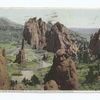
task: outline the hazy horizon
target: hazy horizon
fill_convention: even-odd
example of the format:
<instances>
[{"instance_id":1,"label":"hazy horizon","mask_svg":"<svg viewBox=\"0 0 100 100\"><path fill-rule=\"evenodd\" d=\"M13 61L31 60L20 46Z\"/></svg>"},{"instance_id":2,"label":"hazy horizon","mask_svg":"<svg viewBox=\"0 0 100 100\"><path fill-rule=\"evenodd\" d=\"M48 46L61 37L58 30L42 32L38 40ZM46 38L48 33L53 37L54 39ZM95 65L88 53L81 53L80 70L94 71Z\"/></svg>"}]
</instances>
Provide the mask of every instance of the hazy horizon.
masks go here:
<instances>
[{"instance_id":1,"label":"hazy horizon","mask_svg":"<svg viewBox=\"0 0 100 100\"><path fill-rule=\"evenodd\" d=\"M55 9L51 8L0 8L0 17L4 17L9 19L19 24L23 24L24 26L25 20L26 22L29 18L34 17L40 18L41 17L44 21L49 22L47 21L52 21L54 23L58 21L62 23L67 27L78 28L99 28L100 24L100 9L63 9L53 8Z\"/></svg>"}]
</instances>

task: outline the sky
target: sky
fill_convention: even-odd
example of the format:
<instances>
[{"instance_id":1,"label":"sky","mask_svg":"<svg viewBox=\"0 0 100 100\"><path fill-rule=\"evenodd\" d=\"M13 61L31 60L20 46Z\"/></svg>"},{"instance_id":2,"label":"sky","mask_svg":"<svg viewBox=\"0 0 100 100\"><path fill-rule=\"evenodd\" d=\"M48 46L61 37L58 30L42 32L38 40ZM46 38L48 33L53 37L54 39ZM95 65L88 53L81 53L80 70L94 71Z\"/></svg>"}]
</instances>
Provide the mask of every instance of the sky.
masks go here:
<instances>
[{"instance_id":1,"label":"sky","mask_svg":"<svg viewBox=\"0 0 100 100\"><path fill-rule=\"evenodd\" d=\"M68 9L62 8L0 8L0 17L4 17L16 22L16 23L23 24L30 18L32 17L36 17L38 18L42 17L43 20L47 22L50 21L52 21L54 23L58 21L62 23L67 27L74 27L81 28L79 27L86 28L84 27L89 28L87 27L91 28L90 27L96 28L100 27L100 9L70 9L66 8Z\"/></svg>"}]
</instances>

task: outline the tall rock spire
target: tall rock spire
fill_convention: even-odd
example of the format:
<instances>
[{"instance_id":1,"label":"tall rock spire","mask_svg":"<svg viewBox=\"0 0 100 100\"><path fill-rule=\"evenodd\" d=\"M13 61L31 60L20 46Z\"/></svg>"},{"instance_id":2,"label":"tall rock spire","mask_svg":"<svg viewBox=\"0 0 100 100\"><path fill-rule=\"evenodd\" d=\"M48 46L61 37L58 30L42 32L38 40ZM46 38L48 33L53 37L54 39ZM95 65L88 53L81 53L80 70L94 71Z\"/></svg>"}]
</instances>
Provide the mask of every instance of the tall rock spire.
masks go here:
<instances>
[{"instance_id":1,"label":"tall rock spire","mask_svg":"<svg viewBox=\"0 0 100 100\"><path fill-rule=\"evenodd\" d=\"M20 48L18 55L17 53L15 63L22 64L25 62L25 57L24 44L24 39L22 39L22 45L21 50Z\"/></svg>"}]
</instances>

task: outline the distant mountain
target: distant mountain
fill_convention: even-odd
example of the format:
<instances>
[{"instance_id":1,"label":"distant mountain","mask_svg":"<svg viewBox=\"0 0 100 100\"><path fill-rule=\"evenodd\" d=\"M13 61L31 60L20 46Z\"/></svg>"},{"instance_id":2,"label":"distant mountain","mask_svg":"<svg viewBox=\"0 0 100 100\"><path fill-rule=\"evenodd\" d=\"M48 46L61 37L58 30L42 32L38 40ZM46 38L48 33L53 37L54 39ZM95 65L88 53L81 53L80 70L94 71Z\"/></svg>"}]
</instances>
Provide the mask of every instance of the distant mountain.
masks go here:
<instances>
[{"instance_id":1,"label":"distant mountain","mask_svg":"<svg viewBox=\"0 0 100 100\"><path fill-rule=\"evenodd\" d=\"M75 32L81 34L79 35L87 39L87 40L91 40L90 39L91 34L95 34L93 33L98 32L99 28L70 28L71 30Z\"/></svg>"},{"instance_id":2,"label":"distant mountain","mask_svg":"<svg viewBox=\"0 0 100 100\"><path fill-rule=\"evenodd\" d=\"M21 40L23 31L23 25L17 24L17 23L10 20L6 18L2 18L4 17L0 18L0 42L6 42L19 41Z\"/></svg>"},{"instance_id":3,"label":"distant mountain","mask_svg":"<svg viewBox=\"0 0 100 100\"><path fill-rule=\"evenodd\" d=\"M71 30L81 33L87 34L91 34L97 32L98 32L99 28L70 28Z\"/></svg>"},{"instance_id":4,"label":"distant mountain","mask_svg":"<svg viewBox=\"0 0 100 100\"><path fill-rule=\"evenodd\" d=\"M1 17L0 20L0 29L22 29L23 27L23 25L18 24L6 18Z\"/></svg>"}]
</instances>

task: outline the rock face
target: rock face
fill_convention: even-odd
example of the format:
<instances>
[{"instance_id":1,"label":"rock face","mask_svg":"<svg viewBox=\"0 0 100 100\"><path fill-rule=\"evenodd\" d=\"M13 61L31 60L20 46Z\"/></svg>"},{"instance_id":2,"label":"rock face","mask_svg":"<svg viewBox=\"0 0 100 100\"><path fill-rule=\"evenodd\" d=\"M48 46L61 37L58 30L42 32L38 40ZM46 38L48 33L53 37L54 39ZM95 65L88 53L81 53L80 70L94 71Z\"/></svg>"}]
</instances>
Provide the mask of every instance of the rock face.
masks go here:
<instances>
[{"instance_id":1,"label":"rock face","mask_svg":"<svg viewBox=\"0 0 100 100\"><path fill-rule=\"evenodd\" d=\"M95 55L100 58L100 29L98 32L91 36L90 41L89 48L91 52L91 54Z\"/></svg>"},{"instance_id":2,"label":"rock face","mask_svg":"<svg viewBox=\"0 0 100 100\"><path fill-rule=\"evenodd\" d=\"M28 42L26 43L30 44L33 48L38 49L46 49L47 51L54 52L54 54L57 50L63 48L61 49L65 49L69 51L71 53L69 54L74 54L76 53L78 49L74 42L75 41L72 41L68 34L69 31L66 31L65 26L58 22L53 25L51 24L47 24L43 21L42 20L41 18L37 20L36 18L31 18L25 23L24 32L23 30L23 35L24 39Z\"/></svg>"},{"instance_id":3,"label":"rock face","mask_svg":"<svg viewBox=\"0 0 100 100\"><path fill-rule=\"evenodd\" d=\"M64 49L59 49L55 55L53 61L53 65L51 67L50 71L46 75L44 79L45 85L48 84L49 81L52 80L53 80L57 83L56 88L58 84L60 90L74 90L78 89L78 82L76 69L75 64L71 58L71 57L68 56Z\"/></svg>"},{"instance_id":4,"label":"rock face","mask_svg":"<svg viewBox=\"0 0 100 100\"><path fill-rule=\"evenodd\" d=\"M0 90L6 90L10 89L10 85L8 75L6 64L5 55L4 51L6 51L1 49L0 50Z\"/></svg>"},{"instance_id":5,"label":"rock face","mask_svg":"<svg viewBox=\"0 0 100 100\"><path fill-rule=\"evenodd\" d=\"M30 44L33 48L37 49L42 48L42 50L45 46L45 33L47 30L47 26L45 22L44 21L43 22L41 18L37 20L35 16L34 18L30 18L25 24L23 35L23 36L29 45Z\"/></svg>"},{"instance_id":6,"label":"rock face","mask_svg":"<svg viewBox=\"0 0 100 100\"><path fill-rule=\"evenodd\" d=\"M16 63L21 64L25 62L25 57L24 44L24 38L22 41L22 47L19 51L19 52L16 56L15 64Z\"/></svg>"},{"instance_id":7,"label":"rock face","mask_svg":"<svg viewBox=\"0 0 100 100\"><path fill-rule=\"evenodd\" d=\"M46 48L48 51L55 52L59 49L63 49L67 50L70 54L75 54L76 53L78 49L76 45L75 46L74 42L72 42L71 38L70 38L65 29L65 26L58 22L54 24L49 32L47 32L46 36L46 40L47 44Z\"/></svg>"}]
</instances>

